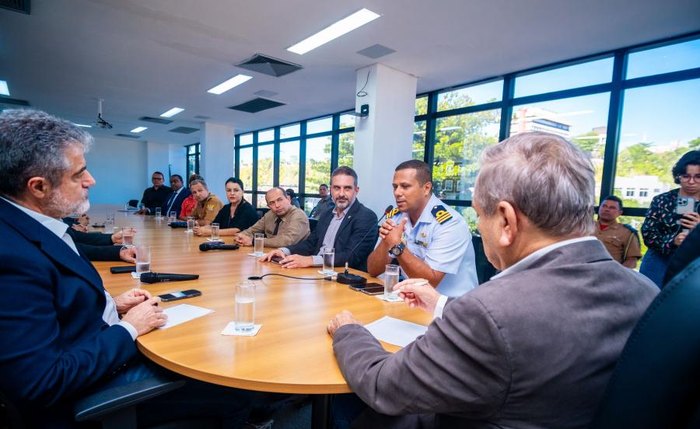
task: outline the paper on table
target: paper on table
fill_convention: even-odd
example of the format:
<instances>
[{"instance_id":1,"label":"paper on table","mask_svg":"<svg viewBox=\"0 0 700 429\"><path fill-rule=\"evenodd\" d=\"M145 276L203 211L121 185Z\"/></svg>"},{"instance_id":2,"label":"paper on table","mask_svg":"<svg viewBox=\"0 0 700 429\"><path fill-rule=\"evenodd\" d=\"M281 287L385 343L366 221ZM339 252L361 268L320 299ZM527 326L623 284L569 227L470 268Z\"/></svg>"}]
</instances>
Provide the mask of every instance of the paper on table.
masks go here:
<instances>
[{"instance_id":1,"label":"paper on table","mask_svg":"<svg viewBox=\"0 0 700 429\"><path fill-rule=\"evenodd\" d=\"M365 326L375 338L385 342L403 347L415 340L418 336L422 335L427 331L427 327L395 318L385 316L377 320L366 325Z\"/></svg>"},{"instance_id":2,"label":"paper on table","mask_svg":"<svg viewBox=\"0 0 700 429\"><path fill-rule=\"evenodd\" d=\"M164 313L169 317L165 325L160 328L162 329L166 329L186 322L213 312L213 310L186 304L181 304L176 306L164 309Z\"/></svg>"},{"instance_id":3,"label":"paper on table","mask_svg":"<svg viewBox=\"0 0 700 429\"><path fill-rule=\"evenodd\" d=\"M256 324L252 330L243 332L235 330L235 322L229 322L221 333L222 335L245 336L255 336L261 328L263 326L260 324Z\"/></svg>"}]
</instances>

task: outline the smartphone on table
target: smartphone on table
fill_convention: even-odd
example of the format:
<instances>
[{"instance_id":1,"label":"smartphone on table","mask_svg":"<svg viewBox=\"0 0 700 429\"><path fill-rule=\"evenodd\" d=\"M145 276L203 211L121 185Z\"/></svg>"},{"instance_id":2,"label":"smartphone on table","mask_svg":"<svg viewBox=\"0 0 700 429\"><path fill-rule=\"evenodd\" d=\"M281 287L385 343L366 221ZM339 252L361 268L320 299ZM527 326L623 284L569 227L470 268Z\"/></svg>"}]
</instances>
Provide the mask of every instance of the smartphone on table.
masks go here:
<instances>
[{"instance_id":1,"label":"smartphone on table","mask_svg":"<svg viewBox=\"0 0 700 429\"><path fill-rule=\"evenodd\" d=\"M158 295L163 302L168 302L183 299L199 296L202 294L199 290L192 289L188 290L179 291L165 294Z\"/></svg>"},{"instance_id":2,"label":"smartphone on table","mask_svg":"<svg viewBox=\"0 0 700 429\"><path fill-rule=\"evenodd\" d=\"M359 291L368 295L379 295L384 293L384 285L379 283L367 283L364 288L360 288L356 290L360 290Z\"/></svg>"}]
</instances>

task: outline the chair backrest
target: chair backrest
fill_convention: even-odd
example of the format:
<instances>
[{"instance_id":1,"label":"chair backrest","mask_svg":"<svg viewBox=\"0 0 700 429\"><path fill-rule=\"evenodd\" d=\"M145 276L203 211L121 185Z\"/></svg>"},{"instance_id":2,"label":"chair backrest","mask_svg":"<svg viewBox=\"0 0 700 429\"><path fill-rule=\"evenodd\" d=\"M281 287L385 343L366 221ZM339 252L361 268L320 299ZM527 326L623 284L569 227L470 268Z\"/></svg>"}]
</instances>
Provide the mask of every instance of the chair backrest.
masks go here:
<instances>
[{"instance_id":1,"label":"chair backrest","mask_svg":"<svg viewBox=\"0 0 700 429\"><path fill-rule=\"evenodd\" d=\"M308 218L309 222L310 232L312 232L316 229L318 222L318 220L313 218Z\"/></svg>"},{"instance_id":2,"label":"chair backrest","mask_svg":"<svg viewBox=\"0 0 700 429\"><path fill-rule=\"evenodd\" d=\"M476 271L479 284L482 284L488 281L491 277L497 273L496 268L490 263L486 257L481 236L477 234L472 234L472 243L474 248L475 254Z\"/></svg>"},{"instance_id":3,"label":"chair backrest","mask_svg":"<svg viewBox=\"0 0 700 429\"><path fill-rule=\"evenodd\" d=\"M696 260L670 282L653 301L633 330L624 348L590 429L613 429L626 428L645 429L670 428L681 429L700 428L700 258Z\"/></svg>"},{"instance_id":4,"label":"chair backrest","mask_svg":"<svg viewBox=\"0 0 700 429\"><path fill-rule=\"evenodd\" d=\"M135 208L138 207L139 201L140 200L138 200L133 199L128 201L128 206L131 207Z\"/></svg>"},{"instance_id":5,"label":"chair backrest","mask_svg":"<svg viewBox=\"0 0 700 429\"><path fill-rule=\"evenodd\" d=\"M256 212L258 216L258 219L262 218L269 210L269 208L258 208L257 207Z\"/></svg>"}]
</instances>

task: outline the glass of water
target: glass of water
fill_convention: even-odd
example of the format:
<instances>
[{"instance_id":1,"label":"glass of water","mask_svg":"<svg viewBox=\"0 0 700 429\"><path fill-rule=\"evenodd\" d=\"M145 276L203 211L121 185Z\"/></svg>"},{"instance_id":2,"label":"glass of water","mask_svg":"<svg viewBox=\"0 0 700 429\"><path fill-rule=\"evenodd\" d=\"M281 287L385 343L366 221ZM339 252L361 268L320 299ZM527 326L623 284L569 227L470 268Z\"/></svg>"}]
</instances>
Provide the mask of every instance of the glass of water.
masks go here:
<instances>
[{"instance_id":1,"label":"glass of water","mask_svg":"<svg viewBox=\"0 0 700 429\"><path fill-rule=\"evenodd\" d=\"M240 332L248 332L254 329L255 319L255 283L248 281L244 281L236 285L235 304L235 314L234 325L236 330Z\"/></svg>"},{"instance_id":2,"label":"glass of water","mask_svg":"<svg viewBox=\"0 0 700 429\"><path fill-rule=\"evenodd\" d=\"M384 299L394 299L398 297L398 294L393 291L393 287L398 283L399 279L399 265L392 264L388 264L385 266L384 279Z\"/></svg>"},{"instance_id":3,"label":"glass of water","mask_svg":"<svg viewBox=\"0 0 700 429\"><path fill-rule=\"evenodd\" d=\"M322 250L323 267L322 271L324 275L335 275L334 266L334 254L335 256L334 248L330 248L324 247Z\"/></svg>"},{"instance_id":4,"label":"glass of water","mask_svg":"<svg viewBox=\"0 0 700 429\"><path fill-rule=\"evenodd\" d=\"M160 207L156 207L155 210L155 219L157 220L161 220L162 218L162 210Z\"/></svg>"},{"instance_id":5,"label":"glass of water","mask_svg":"<svg viewBox=\"0 0 700 429\"><path fill-rule=\"evenodd\" d=\"M105 225L105 232L110 234L113 233L113 229L115 225L115 214L110 212L106 214Z\"/></svg>"},{"instance_id":6,"label":"glass of water","mask_svg":"<svg viewBox=\"0 0 700 429\"><path fill-rule=\"evenodd\" d=\"M216 242L222 241L220 239L219 233L220 227L221 226L217 223L212 223L210 224L211 236L209 240L209 241Z\"/></svg>"},{"instance_id":7,"label":"glass of water","mask_svg":"<svg viewBox=\"0 0 700 429\"><path fill-rule=\"evenodd\" d=\"M150 272L151 256L151 250L149 246L140 244L136 246L136 272L139 276L143 273Z\"/></svg>"},{"instance_id":8,"label":"glass of water","mask_svg":"<svg viewBox=\"0 0 700 429\"><path fill-rule=\"evenodd\" d=\"M194 217L190 216L188 216L187 219L187 226L186 233L193 233L194 228L195 224L195 220Z\"/></svg>"},{"instance_id":9,"label":"glass of water","mask_svg":"<svg viewBox=\"0 0 700 429\"><path fill-rule=\"evenodd\" d=\"M259 257L264 255L264 241L265 237L264 233L255 233L254 236L254 255Z\"/></svg>"},{"instance_id":10,"label":"glass of water","mask_svg":"<svg viewBox=\"0 0 700 429\"><path fill-rule=\"evenodd\" d=\"M134 243L135 228L131 227L123 227L122 230L122 247L127 248L133 247Z\"/></svg>"},{"instance_id":11,"label":"glass of water","mask_svg":"<svg viewBox=\"0 0 700 429\"><path fill-rule=\"evenodd\" d=\"M176 211L170 211L169 213L168 224L172 224L172 223L177 221L177 215Z\"/></svg>"}]
</instances>

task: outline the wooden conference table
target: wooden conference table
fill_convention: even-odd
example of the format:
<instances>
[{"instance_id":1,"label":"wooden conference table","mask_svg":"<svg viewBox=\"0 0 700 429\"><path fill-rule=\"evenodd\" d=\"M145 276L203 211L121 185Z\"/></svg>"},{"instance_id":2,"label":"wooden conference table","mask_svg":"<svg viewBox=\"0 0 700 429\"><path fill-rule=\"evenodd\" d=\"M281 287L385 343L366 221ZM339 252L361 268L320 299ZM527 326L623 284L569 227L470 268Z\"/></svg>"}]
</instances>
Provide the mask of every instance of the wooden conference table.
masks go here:
<instances>
[{"instance_id":1,"label":"wooden conference table","mask_svg":"<svg viewBox=\"0 0 700 429\"><path fill-rule=\"evenodd\" d=\"M248 254L253 248L247 247L232 251L199 251L199 245L207 239L186 233L184 229L171 229L165 220L158 222L153 218L118 212L116 222L117 226L133 226L137 227L136 242L150 245L152 254L151 270L155 272L200 274L199 280L140 285L155 295L185 289L199 289L203 295L194 298L162 304L165 308L181 304L189 304L215 310L210 314L170 328L157 330L138 338L137 343L143 354L158 364L172 371L195 379L226 386L256 391L314 395L312 422L314 427L325 427L328 419L328 395L351 392L338 367L332 350L332 340L326 331L328 320L344 309L349 310L364 324L386 315L426 325L430 322L430 316L420 310L410 309L403 303L387 303L375 297L360 293L334 281L320 280L299 280L272 276L256 281L256 305L255 324L262 324L261 330L253 337L225 336L220 333L234 317L235 285L253 275L276 273L305 277L322 277L315 268L289 270L272 263L262 263ZM114 296L136 286L140 283L127 274L110 274L109 267L122 264L114 262L96 262L96 266L108 291ZM386 350L395 351L398 347L384 343ZM227 244L232 242L232 237L224 237Z\"/></svg>"}]
</instances>

